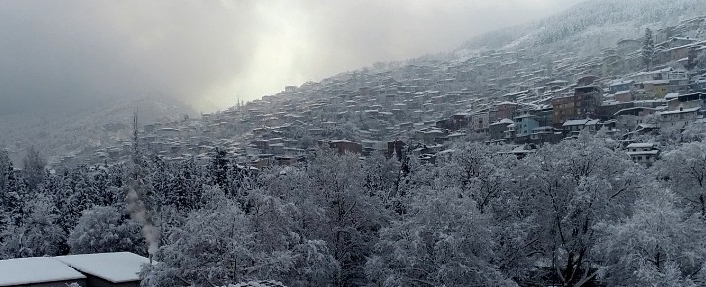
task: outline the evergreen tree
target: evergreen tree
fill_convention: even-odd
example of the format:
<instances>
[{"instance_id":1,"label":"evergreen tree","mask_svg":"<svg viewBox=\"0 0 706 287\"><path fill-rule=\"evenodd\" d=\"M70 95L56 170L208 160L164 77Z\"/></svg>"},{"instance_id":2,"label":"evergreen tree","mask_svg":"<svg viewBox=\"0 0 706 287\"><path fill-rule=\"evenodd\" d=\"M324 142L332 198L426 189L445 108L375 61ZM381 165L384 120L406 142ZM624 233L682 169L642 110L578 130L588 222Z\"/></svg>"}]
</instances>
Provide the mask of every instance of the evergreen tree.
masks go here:
<instances>
[{"instance_id":1,"label":"evergreen tree","mask_svg":"<svg viewBox=\"0 0 706 287\"><path fill-rule=\"evenodd\" d=\"M46 174L45 169L47 162L41 154L32 146L28 149L23 162L23 171L26 182L29 190L36 190L37 186L42 182L45 175Z\"/></svg>"},{"instance_id":2,"label":"evergreen tree","mask_svg":"<svg viewBox=\"0 0 706 287\"><path fill-rule=\"evenodd\" d=\"M6 191L9 180L10 174L14 169L8 153L5 149L0 150L0 194Z\"/></svg>"},{"instance_id":3,"label":"evergreen tree","mask_svg":"<svg viewBox=\"0 0 706 287\"><path fill-rule=\"evenodd\" d=\"M653 34L651 29L647 28L645 31L645 33L642 50L642 56L644 65L647 70L651 69L653 63L654 51L655 47L654 46L654 41Z\"/></svg>"},{"instance_id":4,"label":"evergreen tree","mask_svg":"<svg viewBox=\"0 0 706 287\"><path fill-rule=\"evenodd\" d=\"M227 153L224 149L216 148L215 150L215 154L211 162L209 171L210 175L213 179L213 184L217 185L227 193L225 194L232 194L233 190L227 190L228 186L227 181L228 165L229 161L227 157Z\"/></svg>"},{"instance_id":5,"label":"evergreen tree","mask_svg":"<svg viewBox=\"0 0 706 287\"><path fill-rule=\"evenodd\" d=\"M131 219L114 207L109 207L97 206L84 211L80 219L75 227L71 232L68 239L68 243L73 254L95 253L102 252L117 252L126 251L146 255L145 242L140 232L141 228L137 222Z\"/></svg>"}]
</instances>

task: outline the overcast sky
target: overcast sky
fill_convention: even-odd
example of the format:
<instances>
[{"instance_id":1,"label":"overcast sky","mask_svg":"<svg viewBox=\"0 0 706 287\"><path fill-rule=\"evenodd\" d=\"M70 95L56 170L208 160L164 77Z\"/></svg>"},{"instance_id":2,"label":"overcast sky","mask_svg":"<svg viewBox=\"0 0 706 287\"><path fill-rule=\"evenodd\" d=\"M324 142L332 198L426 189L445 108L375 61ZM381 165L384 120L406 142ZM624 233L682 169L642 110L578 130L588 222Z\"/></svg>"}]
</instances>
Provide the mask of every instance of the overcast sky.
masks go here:
<instances>
[{"instance_id":1,"label":"overcast sky","mask_svg":"<svg viewBox=\"0 0 706 287\"><path fill-rule=\"evenodd\" d=\"M75 103L93 99L155 95L177 97L203 111L226 108L236 103L237 99L250 100L282 90L285 85L295 85L365 66L381 60L401 60L429 53L452 50L473 36L499 28L516 25L553 14L582 0L253 0L249 1L125 0L42 1L26 0L1 0L0 5L0 112L53 106L60 103Z\"/></svg>"}]
</instances>

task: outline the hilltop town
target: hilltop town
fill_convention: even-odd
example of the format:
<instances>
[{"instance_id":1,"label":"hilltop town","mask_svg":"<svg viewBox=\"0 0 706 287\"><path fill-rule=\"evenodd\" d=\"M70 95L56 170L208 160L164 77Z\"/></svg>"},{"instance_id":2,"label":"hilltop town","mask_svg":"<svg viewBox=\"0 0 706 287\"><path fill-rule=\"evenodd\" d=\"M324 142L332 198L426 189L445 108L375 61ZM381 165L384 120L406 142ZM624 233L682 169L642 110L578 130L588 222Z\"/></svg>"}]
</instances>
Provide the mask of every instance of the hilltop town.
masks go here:
<instances>
[{"instance_id":1,"label":"hilltop town","mask_svg":"<svg viewBox=\"0 0 706 287\"><path fill-rule=\"evenodd\" d=\"M0 286L449 286L525 286L706 286L706 240L706 168L706 0L592 0L538 22L479 35L456 50L397 62L380 62L318 81L284 87L281 92L242 102L222 111L197 115L175 95L131 101L131 97L59 110L55 116L20 110L0 117L0 178Z\"/></svg>"},{"instance_id":2,"label":"hilltop town","mask_svg":"<svg viewBox=\"0 0 706 287\"><path fill-rule=\"evenodd\" d=\"M177 161L192 157L206 161L217 147L225 150L244 166L259 168L274 165L288 165L305 159L306 155L322 145L344 152L350 152L366 156L377 151L388 154L408 152L425 161L432 161L445 150L445 143L459 139L505 145L507 152L523 156L544 142L553 143L575 136L582 130L597 131L603 129L626 146L637 141L643 148L631 151L635 160L650 164L658 155L659 142L644 142L644 135L674 134L705 124L701 109L706 99L706 34L706 17L698 17L653 31L653 51L646 64L644 34L618 41L613 48L604 49L601 55L584 57L569 53L537 55L526 50L473 52L462 56L421 58L402 63L392 63L340 74L317 83L309 82L298 87L288 86L280 93L235 106L223 112L203 114L201 118L145 125L142 136L150 148L166 160ZM95 161L125 159L131 143L127 140L120 145L102 148L87 156ZM75 159L66 157L66 163Z\"/></svg>"}]
</instances>

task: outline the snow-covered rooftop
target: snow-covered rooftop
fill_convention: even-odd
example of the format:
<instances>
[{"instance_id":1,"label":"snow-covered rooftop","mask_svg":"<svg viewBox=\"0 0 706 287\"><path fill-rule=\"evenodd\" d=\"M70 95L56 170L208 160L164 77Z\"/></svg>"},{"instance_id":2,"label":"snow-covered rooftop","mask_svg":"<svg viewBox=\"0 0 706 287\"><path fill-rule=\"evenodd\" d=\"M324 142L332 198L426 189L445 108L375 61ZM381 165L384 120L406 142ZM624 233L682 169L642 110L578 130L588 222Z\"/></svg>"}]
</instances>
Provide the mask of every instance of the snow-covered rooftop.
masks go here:
<instances>
[{"instance_id":1,"label":"snow-covered rooftop","mask_svg":"<svg viewBox=\"0 0 706 287\"><path fill-rule=\"evenodd\" d=\"M664 98L667 99L678 98L680 94L678 93L669 93L667 94L666 94Z\"/></svg>"},{"instance_id":2,"label":"snow-covered rooftop","mask_svg":"<svg viewBox=\"0 0 706 287\"><path fill-rule=\"evenodd\" d=\"M694 107L696 108L684 109L669 111L667 111L659 112L660 115L667 115L674 114L687 113L696 112L701 108L699 107Z\"/></svg>"},{"instance_id":3,"label":"snow-covered rooftop","mask_svg":"<svg viewBox=\"0 0 706 287\"><path fill-rule=\"evenodd\" d=\"M253 281L244 283L240 283L235 285L229 285L229 287L286 287L281 282L269 280L270 281Z\"/></svg>"},{"instance_id":4,"label":"snow-covered rooftop","mask_svg":"<svg viewBox=\"0 0 706 287\"><path fill-rule=\"evenodd\" d=\"M129 252L119 252L115 253L86 254L78 255L72 255L53 257L57 260L78 270L84 273L104 279L113 283L119 283L135 281L139 281L139 274L143 265L149 263L149 259Z\"/></svg>"},{"instance_id":5,"label":"snow-covered rooftop","mask_svg":"<svg viewBox=\"0 0 706 287\"><path fill-rule=\"evenodd\" d=\"M647 151L641 151L631 152L627 152L625 153L631 156L646 155L656 155L660 153L660 151L658 150L651 150Z\"/></svg>"},{"instance_id":6,"label":"snow-covered rooftop","mask_svg":"<svg viewBox=\"0 0 706 287\"><path fill-rule=\"evenodd\" d=\"M569 126L584 125L590 120L588 119L582 119L580 120L568 120L561 126Z\"/></svg>"},{"instance_id":7,"label":"snow-covered rooftop","mask_svg":"<svg viewBox=\"0 0 706 287\"><path fill-rule=\"evenodd\" d=\"M46 257L36 257L32 258L23 258L4 260L0 260L0 286L12 286L50 282L54 282L75 280L86 279L84 275L70 267L52 258Z\"/></svg>"},{"instance_id":8,"label":"snow-covered rooftop","mask_svg":"<svg viewBox=\"0 0 706 287\"><path fill-rule=\"evenodd\" d=\"M625 148L653 148L654 146L654 144L652 143L633 143L629 145Z\"/></svg>"}]
</instances>

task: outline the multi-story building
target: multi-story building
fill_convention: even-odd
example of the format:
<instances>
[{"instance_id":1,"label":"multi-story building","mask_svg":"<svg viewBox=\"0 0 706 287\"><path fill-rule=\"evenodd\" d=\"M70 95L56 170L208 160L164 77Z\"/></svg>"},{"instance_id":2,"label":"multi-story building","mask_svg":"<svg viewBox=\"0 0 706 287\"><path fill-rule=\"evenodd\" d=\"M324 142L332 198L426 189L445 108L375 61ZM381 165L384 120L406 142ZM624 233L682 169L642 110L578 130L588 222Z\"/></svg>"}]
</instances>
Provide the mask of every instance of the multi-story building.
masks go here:
<instances>
[{"instance_id":1,"label":"multi-story building","mask_svg":"<svg viewBox=\"0 0 706 287\"><path fill-rule=\"evenodd\" d=\"M658 156L660 152L653 143L632 143L626 147L626 152L631 158L634 162L644 164L650 166L656 161Z\"/></svg>"},{"instance_id":2,"label":"multi-story building","mask_svg":"<svg viewBox=\"0 0 706 287\"><path fill-rule=\"evenodd\" d=\"M602 90L600 87L591 85L591 86L576 87L573 95L568 95L557 97L552 99L553 113L553 125L556 127L561 127L566 120L583 119L595 117L598 108L601 104L602 100Z\"/></svg>"}]
</instances>

